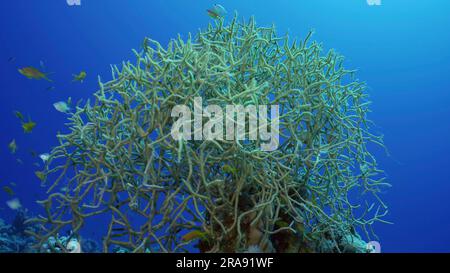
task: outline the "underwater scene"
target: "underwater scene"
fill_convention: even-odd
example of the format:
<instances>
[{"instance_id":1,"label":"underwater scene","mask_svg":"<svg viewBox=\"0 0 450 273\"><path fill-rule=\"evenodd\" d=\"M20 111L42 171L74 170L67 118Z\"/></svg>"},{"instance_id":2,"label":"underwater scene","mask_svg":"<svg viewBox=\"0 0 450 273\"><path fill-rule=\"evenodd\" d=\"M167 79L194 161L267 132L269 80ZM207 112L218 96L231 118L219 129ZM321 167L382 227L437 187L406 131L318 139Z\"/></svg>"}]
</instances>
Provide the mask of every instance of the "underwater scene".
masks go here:
<instances>
[{"instance_id":1,"label":"underwater scene","mask_svg":"<svg viewBox=\"0 0 450 273\"><path fill-rule=\"evenodd\" d=\"M450 252L450 106L450 38L448 34L450 2L443 0L417 1L395 0L248 0L244 1L82 0L16 0L3 2L0 11L0 82L0 253L397 253Z\"/></svg>"}]
</instances>

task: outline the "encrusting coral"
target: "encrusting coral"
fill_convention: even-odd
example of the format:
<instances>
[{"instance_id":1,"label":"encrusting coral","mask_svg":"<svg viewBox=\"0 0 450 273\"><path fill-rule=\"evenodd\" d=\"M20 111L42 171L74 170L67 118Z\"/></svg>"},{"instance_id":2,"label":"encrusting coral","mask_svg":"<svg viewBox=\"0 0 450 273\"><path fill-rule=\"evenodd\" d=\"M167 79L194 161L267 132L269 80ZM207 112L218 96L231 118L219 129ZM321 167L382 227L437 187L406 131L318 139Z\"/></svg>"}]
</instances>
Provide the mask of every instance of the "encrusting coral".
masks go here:
<instances>
[{"instance_id":1,"label":"encrusting coral","mask_svg":"<svg viewBox=\"0 0 450 273\"><path fill-rule=\"evenodd\" d=\"M61 253L65 252L70 253L80 253L82 248L83 251L91 253L100 251L99 250L97 242L91 239L83 239L75 237L73 233L68 236L50 236L47 241L37 248L35 246L37 242L34 238L27 235L27 233L34 233L39 231L40 226L37 224L30 223L29 219L31 219L27 209L21 208L15 215L10 224L8 224L0 217L0 253L52 253L50 252Z\"/></svg>"},{"instance_id":2,"label":"encrusting coral","mask_svg":"<svg viewBox=\"0 0 450 273\"><path fill-rule=\"evenodd\" d=\"M242 23L235 17L228 25L221 19L194 37L174 39L165 49L157 42L146 38L141 52L135 51L137 63L124 62L121 68L114 67L111 81L103 83L99 80L100 89L95 93L95 101L77 105L76 111L70 115L69 133L58 135L60 145L52 150L45 172L49 196L41 203L45 209L45 215L32 220L42 224L42 230L32 233L42 245L64 228L79 232L86 222L106 215L110 223L97 229L104 232L103 251L107 252L119 248L134 252L177 252L197 250L204 252L329 252L360 251L348 248L348 238L359 238L357 231L372 237L371 226L387 213L387 207L378 196L382 187L388 186L367 147L368 143L383 145L381 136L371 134L366 114L370 110L364 84L354 79L353 72L342 67L343 58L331 50L323 56L321 45L310 41L311 33L304 40L290 41L288 36L277 36L275 27L258 27L253 19ZM218 140L199 141L175 140L170 136L174 121L170 112L177 104L193 107L194 97L201 97L204 105L279 105L279 122L280 144L274 152L260 150L260 141ZM350 192L363 201L351 203Z\"/></svg>"},{"instance_id":3,"label":"encrusting coral","mask_svg":"<svg viewBox=\"0 0 450 273\"><path fill-rule=\"evenodd\" d=\"M36 232L39 228L38 225L28 224L26 222L28 218L28 213L26 209L18 210L11 223L7 224L1 217L0 220L0 253L17 253L36 252L33 246L36 242L34 239L26 234L26 230L30 231L31 230Z\"/></svg>"}]
</instances>

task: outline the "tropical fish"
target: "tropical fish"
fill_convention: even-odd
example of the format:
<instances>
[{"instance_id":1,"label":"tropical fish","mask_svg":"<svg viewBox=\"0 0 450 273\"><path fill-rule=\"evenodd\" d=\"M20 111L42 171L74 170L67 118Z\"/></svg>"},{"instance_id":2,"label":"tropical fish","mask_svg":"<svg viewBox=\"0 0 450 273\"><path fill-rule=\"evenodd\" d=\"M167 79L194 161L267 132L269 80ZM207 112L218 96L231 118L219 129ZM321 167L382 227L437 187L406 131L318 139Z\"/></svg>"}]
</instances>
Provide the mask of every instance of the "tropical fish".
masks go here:
<instances>
[{"instance_id":1,"label":"tropical fish","mask_svg":"<svg viewBox=\"0 0 450 273\"><path fill-rule=\"evenodd\" d=\"M231 174L236 175L237 171L236 168L233 167L227 164L222 167L223 172L228 173L226 174Z\"/></svg>"},{"instance_id":2,"label":"tropical fish","mask_svg":"<svg viewBox=\"0 0 450 273\"><path fill-rule=\"evenodd\" d=\"M19 73L23 75L29 79L35 79L37 80L44 79L50 82L53 82L46 76L48 75L40 71L36 68L32 67L24 67L26 68L18 69Z\"/></svg>"},{"instance_id":3,"label":"tropical fish","mask_svg":"<svg viewBox=\"0 0 450 273\"><path fill-rule=\"evenodd\" d=\"M11 182L10 185L15 187L16 186L18 185L14 182Z\"/></svg>"},{"instance_id":4,"label":"tropical fish","mask_svg":"<svg viewBox=\"0 0 450 273\"><path fill-rule=\"evenodd\" d=\"M32 133L33 129L36 127L36 123L30 120L29 121L25 123L25 122L22 123L22 127L25 133Z\"/></svg>"},{"instance_id":5,"label":"tropical fish","mask_svg":"<svg viewBox=\"0 0 450 273\"><path fill-rule=\"evenodd\" d=\"M295 223L296 230L302 234L306 233L307 231L303 223L297 223L296 225Z\"/></svg>"},{"instance_id":6,"label":"tropical fish","mask_svg":"<svg viewBox=\"0 0 450 273\"><path fill-rule=\"evenodd\" d=\"M10 57L9 59L8 57L8 62L12 63L13 62L17 59L14 57Z\"/></svg>"},{"instance_id":7,"label":"tropical fish","mask_svg":"<svg viewBox=\"0 0 450 273\"><path fill-rule=\"evenodd\" d=\"M17 210L21 208L22 206L20 200L18 198L14 198L14 199L7 201L6 203L9 208L13 210Z\"/></svg>"},{"instance_id":8,"label":"tropical fish","mask_svg":"<svg viewBox=\"0 0 450 273\"><path fill-rule=\"evenodd\" d=\"M289 227L289 225L286 221L282 220L279 220L275 222L275 224L278 228L282 228Z\"/></svg>"},{"instance_id":9,"label":"tropical fish","mask_svg":"<svg viewBox=\"0 0 450 273\"><path fill-rule=\"evenodd\" d=\"M19 111L15 111L14 113L16 117L22 121L24 120L24 118L23 114Z\"/></svg>"},{"instance_id":10,"label":"tropical fish","mask_svg":"<svg viewBox=\"0 0 450 273\"><path fill-rule=\"evenodd\" d=\"M127 230L123 227L119 227L121 228L112 228L112 231L117 232L123 232Z\"/></svg>"},{"instance_id":11,"label":"tropical fish","mask_svg":"<svg viewBox=\"0 0 450 273\"><path fill-rule=\"evenodd\" d=\"M206 233L198 230L195 230L188 233L183 236L182 235L182 240L185 241L189 241L201 238L205 238L206 237Z\"/></svg>"},{"instance_id":12,"label":"tropical fish","mask_svg":"<svg viewBox=\"0 0 450 273\"><path fill-rule=\"evenodd\" d=\"M50 154L46 153L42 154L39 155L39 156L41 160L45 163L49 160L50 156Z\"/></svg>"},{"instance_id":13,"label":"tropical fish","mask_svg":"<svg viewBox=\"0 0 450 273\"><path fill-rule=\"evenodd\" d=\"M226 14L227 12L224 7L218 4L215 4L212 8L207 10L208 15L212 18L215 19L223 18Z\"/></svg>"},{"instance_id":14,"label":"tropical fish","mask_svg":"<svg viewBox=\"0 0 450 273\"><path fill-rule=\"evenodd\" d=\"M33 157L37 157L38 155L38 154L35 150L31 150L29 151L31 156Z\"/></svg>"},{"instance_id":15,"label":"tropical fish","mask_svg":"<svg viewBox=\"0 0 450 273\"><path fill-rule=\"evenodd\" d=\"M78 81L82 83L83 83L83 82L87 75L85 71L81 71L78 75L73 74L73 78L72 82Z\"/></svg>"},{"instance_id":16,"label":"tropical fish","mask_svg":"<svg viewBox=\"0 0 450 273\"><path fill-rule=\"evenodd\" d=\"M7 186L3 186L2 188L4 192L6 192L8 195L13 196L15 194L13 189L11 187Z\"/></svg>"},{"instance_id":17,"label":"tropical fish","mask_svg":"<svg viewBox=\"0 0 450 273\"><path fill-rule=\"evenodd\" d=\"M16 142L14 138L9 144L8 147L11 153L14 154L15 154L18 148Z\"/></svg>"},{"instance_id":18,"label":"tropical fish","mask_svg":"<svg viewBox=\"0 0 450 273\"><path fill-rule=\"evenodd\" d=\"M18 162L16 163L23 164L23 161L19 158L15 160Z\"/></svg>"},{"instance_id":19,"label":"tropical fish","mask_svg":"<svg viewBox=\"0 0 450 273\"><path fill-rule=\"evenodd\" d=\"M67 103L63 101L60 101L53 104L53 105L56 110L63 113L68 113L70 110L70 108Z\"/></svg>"},{"instance_id":20,"label":"tropical fish","mask_svg":"<svg viewBox=\"0 0 450 273\"><path fill-rule=\"evenodd\" d=\"M40 171L36 171L35 173L36 177L38 177L42 182L45 181L46 177L46 174L45 173Z\"/></svg>"},{"instance_id":21,"label":"tropical fish","mask_svg":"<svg viewBox=\"0 0 450 273\"><path fill-rule=\"evenodd\" d=\"M50 87L46 88L47 91L51 91L55 89L55 87L53 86L48 86Z\"/></svg>"}]
</instances>

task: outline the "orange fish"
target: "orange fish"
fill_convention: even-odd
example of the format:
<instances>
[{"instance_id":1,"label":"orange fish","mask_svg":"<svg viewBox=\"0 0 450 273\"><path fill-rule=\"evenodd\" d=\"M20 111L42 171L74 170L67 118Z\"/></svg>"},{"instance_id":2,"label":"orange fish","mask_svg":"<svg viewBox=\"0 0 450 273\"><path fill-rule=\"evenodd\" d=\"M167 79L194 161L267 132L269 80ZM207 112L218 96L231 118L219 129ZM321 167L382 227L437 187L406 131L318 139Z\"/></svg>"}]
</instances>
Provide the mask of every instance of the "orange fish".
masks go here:
<instances>
[{"instance_id":1,"label":"orange fish","mask_svg":"<svg viewBox=\"0 0 450 273\"><path fill-rule=\"evenodd\" d=\"M32 67L24 67L26 68L18 69L19 73L23 75L29 79L35 79L37 80L44 79L50 82L53 82L46 76L48 75L40 71L36 68Z\"/></svg>"},{"instance_id":2,"label":"orange fish","mask_svg":"<svg viewBox=\"0 0 450 273\"><path fill-rule=\"evenodd\" d=\"M206 237L206 233L198 230L194 230L184 235L182 238L183 241L189 241L197 239Z\"/></svg>"}]
</instances>

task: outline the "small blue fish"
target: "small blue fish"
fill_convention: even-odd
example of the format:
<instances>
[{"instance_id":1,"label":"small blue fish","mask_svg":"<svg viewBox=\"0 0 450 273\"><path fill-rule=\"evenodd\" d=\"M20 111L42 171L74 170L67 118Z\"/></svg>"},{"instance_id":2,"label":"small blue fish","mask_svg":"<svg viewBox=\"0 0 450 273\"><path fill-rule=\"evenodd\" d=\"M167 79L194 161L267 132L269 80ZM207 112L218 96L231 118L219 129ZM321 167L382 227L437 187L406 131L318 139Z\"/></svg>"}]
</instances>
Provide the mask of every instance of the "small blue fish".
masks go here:
<instances>
[{"instance_id":1,"label":"small blue fish","mask_svg":"<svg viewBox=\"0 0 450 273\"><path fill-rule=\"evenodd\" d=\"M223 18L226 14L227 12L224 7L218 4L215 4L211 9L207 9L207 12L210 17L214 19L218 19Z\"/></svg>"},{"instance_id":2,"label":"small blue fish","mask_svg":"<svg viewBox=\"0 0 450 273\"><path fill-rule=\"evenodd\" d=\"M63 101L60 101L53 104L53 105L56 110L63 113L68 113L71 109L67 103Z\"/></svg>"}]
</instances>

